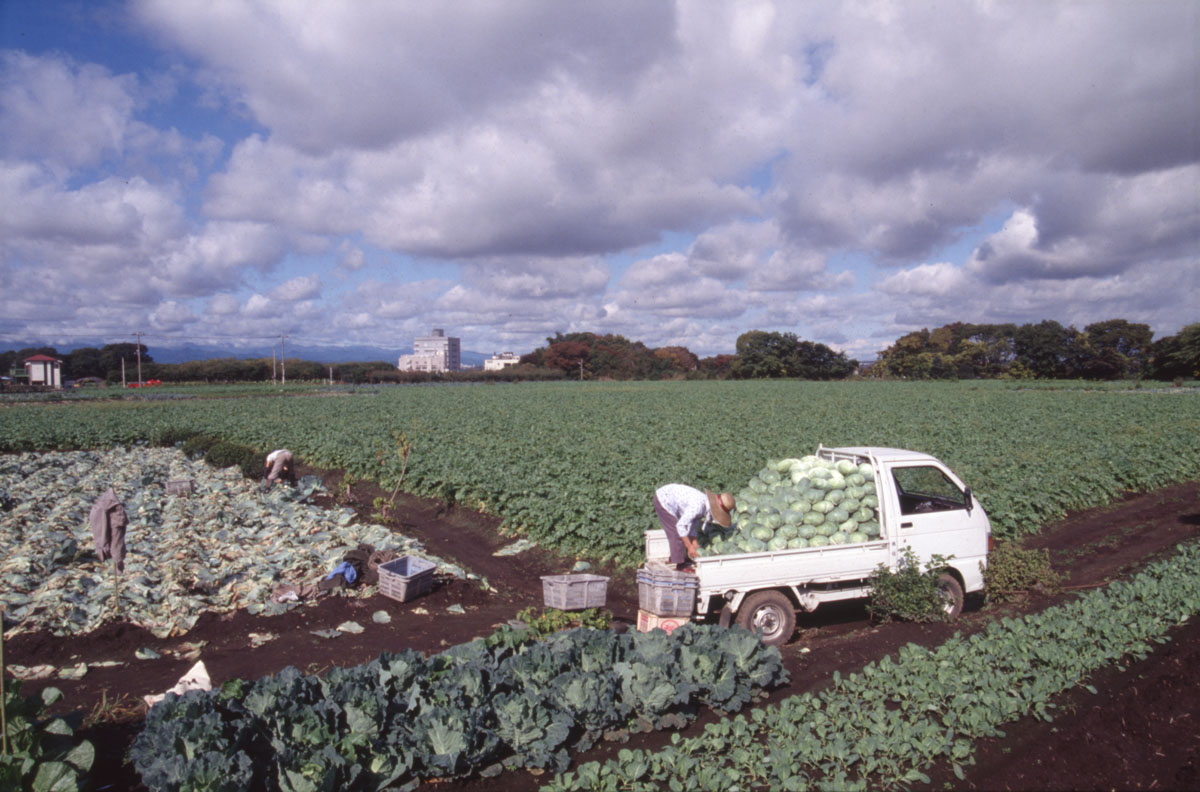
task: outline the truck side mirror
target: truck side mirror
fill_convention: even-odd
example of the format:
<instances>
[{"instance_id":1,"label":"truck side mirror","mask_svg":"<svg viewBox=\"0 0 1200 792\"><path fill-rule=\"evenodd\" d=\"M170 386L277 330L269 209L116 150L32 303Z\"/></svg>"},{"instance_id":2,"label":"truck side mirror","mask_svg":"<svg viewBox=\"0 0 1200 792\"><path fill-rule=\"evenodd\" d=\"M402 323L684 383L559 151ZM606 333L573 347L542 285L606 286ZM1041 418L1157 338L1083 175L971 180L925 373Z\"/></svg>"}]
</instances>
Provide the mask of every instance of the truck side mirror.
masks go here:
<instances>
[{"instance_id":1,"label":"truck side mirror","mask_svg":"<svg viewBox=\"0 0 1200 792\"><path fill-rule=\"evenodd\" d=\"M971 488L969 486L964 489L964 497L967 514L970 515L973 509L973 501Z\"/></svg>"}]
</instances>

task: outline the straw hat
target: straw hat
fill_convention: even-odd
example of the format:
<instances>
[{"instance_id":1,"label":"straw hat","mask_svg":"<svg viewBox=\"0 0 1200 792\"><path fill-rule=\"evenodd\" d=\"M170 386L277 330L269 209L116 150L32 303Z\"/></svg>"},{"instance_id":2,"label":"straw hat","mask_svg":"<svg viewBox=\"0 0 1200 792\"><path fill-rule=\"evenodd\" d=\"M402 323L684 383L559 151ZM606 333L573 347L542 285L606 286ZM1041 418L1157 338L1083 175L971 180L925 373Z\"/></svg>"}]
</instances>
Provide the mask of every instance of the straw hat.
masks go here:
<instances>
[{"instance_id":1,"label":"straw hat","mask_svg":"<svg viewBox=\"0 0 1200 792\"><path fill-rule=\"evenodd\" d=\"M729 492L723 492L718 495L706 489L705 492L708 498L711 512L713 520L724 527L730 527L732 518L731 513L735 506L735 499Z\"/></svg>"}]
</instances>

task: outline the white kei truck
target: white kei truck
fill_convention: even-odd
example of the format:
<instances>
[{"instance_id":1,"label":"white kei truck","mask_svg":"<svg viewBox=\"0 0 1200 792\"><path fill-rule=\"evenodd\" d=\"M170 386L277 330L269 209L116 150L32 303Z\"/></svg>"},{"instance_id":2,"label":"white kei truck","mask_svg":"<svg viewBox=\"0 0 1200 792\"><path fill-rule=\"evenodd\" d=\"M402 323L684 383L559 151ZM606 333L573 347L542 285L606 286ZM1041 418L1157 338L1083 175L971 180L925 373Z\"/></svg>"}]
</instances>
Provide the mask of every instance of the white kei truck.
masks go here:
<instances>
[{"instance_id":1,"label":"white kei truck","mask_svg":"<svg viewBox=\"0 0 1200 792\"><path fill-rule=\"evenodd\" d=\"M895 572L909 547L925 569L935 554L947 559L939 577L948 617L957 618L963 606L964 594L983 589L983 570L991 544L990 519L964 483L942 462L928 454L907 450L878 447L821 448L815 454L829 461L867 462L874 469L879 535L865 542L701 557L694 562L698 585L693 619L700 621L736 622L748 629L761 632L763 642L774 646L788 641L796 628L796 611L812 612L823 603L869 597L868 578L882 565ZM664 562L669 553L665 534L661 530L645 532L647 563Z\"/></svg>"}]
</instances>

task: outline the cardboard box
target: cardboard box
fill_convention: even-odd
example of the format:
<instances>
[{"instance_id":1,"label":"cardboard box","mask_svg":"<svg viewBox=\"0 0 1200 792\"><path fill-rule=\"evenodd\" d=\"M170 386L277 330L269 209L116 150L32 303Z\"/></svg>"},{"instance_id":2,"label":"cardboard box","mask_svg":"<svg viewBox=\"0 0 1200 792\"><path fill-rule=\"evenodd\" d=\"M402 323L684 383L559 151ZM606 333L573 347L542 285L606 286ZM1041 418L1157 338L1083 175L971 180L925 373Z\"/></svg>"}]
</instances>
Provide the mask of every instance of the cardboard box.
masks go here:
<instances>
[{"instance_id":1,"label":"cardboard box","mask_svg":"<svg viewBox=\"0 0 1200 792\"><path fill-rule=\"evenodd\" d=\"M640 632L648 632L655 629L662 629L668 634L672 633L679 626L692 620L691 616L661 616L639 609L636 629Z\"/></svg>"}]
</instances>

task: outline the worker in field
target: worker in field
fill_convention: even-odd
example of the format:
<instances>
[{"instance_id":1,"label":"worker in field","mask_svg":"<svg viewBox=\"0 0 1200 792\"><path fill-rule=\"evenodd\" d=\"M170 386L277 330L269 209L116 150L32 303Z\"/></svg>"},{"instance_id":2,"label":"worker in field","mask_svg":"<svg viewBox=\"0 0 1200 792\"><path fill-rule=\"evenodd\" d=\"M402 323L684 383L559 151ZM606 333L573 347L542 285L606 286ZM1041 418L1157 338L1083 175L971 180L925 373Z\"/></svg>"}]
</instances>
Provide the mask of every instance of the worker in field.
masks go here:
<instances>
[{"instance_id":1,"label":"worker in field","mask_svg":"<svg viewBox=\"0 0 1200 792\"><path fill-rule=\"evenodd\" d=\"M729 527L732 519L731 514L735 506L735 498L728 492L715 493L682 484L668 484L656 490L653 500L656 513L666 535L670 550L670 562L680 571L694 572L692 561L699 555L698 532L707 522L715 522L724 527Z\"/></svg>"},{"instance_id":2,"label":"worker in field","mask_svg":"<svg viewBox=\"0 0 1200 792\"><path fill-rule=\"evenodd\" d=\"M266 471L265 487L268 489L278 481L282 480L294 485L296 481L293 462L293 453L286 449L277 449L267 455L265 463Z\"/></svg>"}]
</instances>

